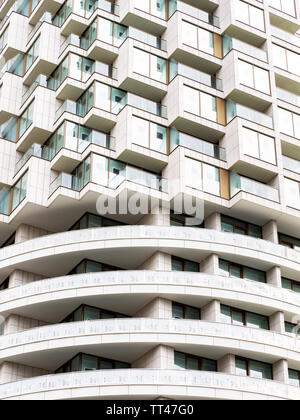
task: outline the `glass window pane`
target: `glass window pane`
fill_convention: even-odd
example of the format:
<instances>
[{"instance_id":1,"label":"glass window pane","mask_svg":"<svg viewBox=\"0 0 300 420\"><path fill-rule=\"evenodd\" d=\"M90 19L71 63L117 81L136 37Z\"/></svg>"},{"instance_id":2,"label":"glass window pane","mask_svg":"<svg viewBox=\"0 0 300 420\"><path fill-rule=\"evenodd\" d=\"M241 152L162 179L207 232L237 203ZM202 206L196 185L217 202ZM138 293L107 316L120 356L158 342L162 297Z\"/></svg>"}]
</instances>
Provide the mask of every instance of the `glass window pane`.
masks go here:
<instances>
[{"instance_id":1,"label":"glass window pane","mask_svg":"<svg viewBox=\"0 0 300 420\"><path fill-rule=\"evenodd\" d=\"M174 368L177 369L186 369L186 358L185 354L178 352L175 351L174 354Z\"/></svg>"},{"instance_id":2,"label":"glass window pane","mask_svg":"<svg viewBox=\"0 0 300 420\"><path fill-rule=\"evenodd\" d=\"M84 355L82 355L82 371L97 370L98 368L98 358L94 356Z\"/></svg>"},{"instance_id":3,"label":"glass window pane","mask_svg":"<svg viewBox=\"0 0 300 420\"><path fill-rule=\"evenodd\" d=\"M178 319L184 319L184 307L175 303L173 303L172 308L172 317Z\"/></svg>"},{"instance_id":4,"label":"glass window pane","mask_svg":"<svg viewBox=\"0 0 300 420\"><path fill-rule=\"evenodd\" d=\"M239 359L236 358L236 374L240 376L248 376L248 366L247 361Z\"/></svg>"},{"instance_id":5,"label":"glass window pane","mask_svg":"<svg viewBox=\"0 0 300 420\"><path fill-rule=\"evenodd\" d=\"M186 319L191 319L200 320L200 311L199 309L187 306L186 309Z\"/></svg>"},{"instance_id":6,"label":"glass window pane","mask_svg":"<svg viewBox=\"0 0 300 420\"><path fill-rule=\"evenodd\" d=\"M91 307L84 307L84 320L95 320L100 319L100 313L99 309Z\"/></svg>"},{"instance_id":7,"label":"glass window pane","mask_svg":"<svg viewBox=\"0 0 300 420\"><path fill-rule=\"evenodd\" d=\"M272 369L270 365L261 362L255 361L251 361L249 362L250 366L250 376L252 377L266 379L272 379Z\"/></svg>"}]
</instances>

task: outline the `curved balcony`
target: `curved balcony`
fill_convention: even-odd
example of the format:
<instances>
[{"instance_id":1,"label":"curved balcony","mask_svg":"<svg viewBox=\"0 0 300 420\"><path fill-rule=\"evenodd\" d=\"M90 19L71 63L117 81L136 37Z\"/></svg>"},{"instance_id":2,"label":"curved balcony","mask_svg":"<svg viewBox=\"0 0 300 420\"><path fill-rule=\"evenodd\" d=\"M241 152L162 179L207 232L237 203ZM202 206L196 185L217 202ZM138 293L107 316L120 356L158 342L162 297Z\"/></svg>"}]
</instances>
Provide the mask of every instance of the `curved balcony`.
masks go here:
<instances>
[{"instance_id":1,"label":"curved balcony","mask_svg":"<svg viewBox=\"0 0 300 420\"><path fill-rule=\"evenodd\" d=\"M122 264L125 269L135 268L140 265L155 252L159 250L174 255L184 257L188 254L190 259L199 262L208 256L214 253L225 259L267 270L275 266L281 266L283 276L290 278L300 271L299 252L295 250L263 240L236 234L225 233L212 230L184 227L143 226L136 225L91 229L59 233L38 238L4 248L0 250L0 267L1 279L10 274L12 270L17 269L38 273L47 276L54 276L70 271L82 258L87 258L103 260L108 264L115 266Z\"/></svg>"},{"instance_id":2,"label":"curved balcony","mask_svg":"<svg viewBox=\"0 0 300 420\"><path fill-rule=\"evenodd\" d=\"M5 335L0 337L0 361L13 362L54 371L78 353L85 353L106 358L117 357L118 352L122 351L122 359L128 363L133 363L153 348L161 344L169 346L189 354L208 353L215 361L227 354L232 353L243 357L262 360L269 363L274 363L281 359L288 360L290 365L299 368L300 360L300 355L298 343L294 336L289 334L281 334L271 331L227 324L195 320L142 318L122 318L120 319L106 319L57 324L26 330L18 333Z\"/></svg>"},{"instance_id":3,"label":"curved balcony","mask_svg":"<svg viewBox=\"0 0 300 420\"><path fill-rule=\"evenodd\" d=\"M6 384L0 386L0 399L40 399L44 400L81 399L108 399L113 398L126 399L155 399L162 396L172 399L239 399L243 400L248 399L291 399L296 400L300 399L300 389L273 381L225 374L221 373L194 371L125 369L127 370L117 370L93 371L43 376Z\"/></svg>"},{"instance_id":4,"label":"curved balcony","mask_svg":"<svg viewBox=\"0 0 300 420\"><path fill-rule=\"evenodd\" d=\"M213 299L221 300L224 304L242 307L247 310L261 313L272 314L278 311L284 312L286 316L290 318L300 311L300 295L283 288L278 288L271 285L232 277L228 278L201 273L185 272L173 272L145 271L140 270L136 271L121 271L81 274L48 279L30 283L26 285L4 290L0 294L0 314L4 316L11 314L25 316L35 319L41 318L46 322L55 323L61 320L84 300L86 304L102 306L106 306L109 298L112 305L121 312L133 314L149 300L160 297L181 302L190 305L204 306Z\"/></svg>"}]
</instances>

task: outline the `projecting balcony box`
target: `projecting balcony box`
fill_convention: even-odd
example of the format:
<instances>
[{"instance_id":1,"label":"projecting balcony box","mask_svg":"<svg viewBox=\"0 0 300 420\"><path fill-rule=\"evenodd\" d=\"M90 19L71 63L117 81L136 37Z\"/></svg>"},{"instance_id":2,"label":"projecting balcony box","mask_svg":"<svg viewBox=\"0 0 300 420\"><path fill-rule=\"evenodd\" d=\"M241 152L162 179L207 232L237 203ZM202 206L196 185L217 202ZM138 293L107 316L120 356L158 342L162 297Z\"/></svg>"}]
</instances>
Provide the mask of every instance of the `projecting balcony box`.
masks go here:
<instances>
[{"instance_id":1,"label":"projecting balcony box","mask_svg":"<svg viewBox=\"0 0 300 420\"><path fill-rule=\"evenodd\" d=\"M222 141L222 146L226 148L227 152L227 160L228 166L232 171L251 177L254 173L257 180L263 182L268 182L274 178L278 173L277 161L276 144L275 138L273 130L257 124L257 123L240 118L234 118L227 127L227 131Z\"/></svg>"},{"instance_id":2,"label":"projecting balcony box","mask_svg":"<svg viewBox=\"0 0 300 420\"><path fill-rule=\"evenodd\" d=\"M159 36L166 30L167 26L167 4L168 0L161 0L158 2L151 0L130 0L126 1L120 1L120 22L127 26L133 26L139 29L153 34Z\"/></svg>"},{"instance_id":3,"label":"projecting balcony box","mask_svg":"<svg viewBox=\"0 0 300 420\"><path fill-rule=\"evenodd\" d=\"M48 206L57 206L63 201L65 207L74 203L74 199L80 200L80 204L85 206L85 211L91 211L94 207L97 200L100 194L105 197L117 197L125 192L130 196L138 192L142 198L151 196L154 198L167 200L168 198L166 181L156 174L95 153L90 153L71 174L61 173L50 185Z\"/></svg>"},{"instance_id":4,"label":"projecting balcony box","mask_svg":"<svg viewBox=\"0 0 300 420\"><path fill-rule=\"evenodd\" d=\"M1 80L2 83L0 87L0 124L2 124L6 121L11 117L18 115L21 104L21 100L23 88L22 78L18 76L11 73L5 72Z\"/></svg>"},{"instance_id":5,"label":"projecting balcony box","mask_svg":"<svg viewBox=\"0 0 300 420\"><path fill-rule=\"evenodd\" d=\"M259 47L265 42L267 37L266 32L266 24L265 22L267 18L263 9L239 0L225 0L220 2L219 11L220 24L221 28L221 33L225 34L228 36L235 38L253 45ZM260 5L263 7L263 4Z\"/></svg>"},{"instance_id":6,"label":"projecting balcony box","mask_svg":"<svg viewBox=\"0 0 300 420\"><path fill-rule=\"evenodd\" d=\"M116 138L116 155L118 159L125 162L158 172L168 164L168 130L166 126L167 120L159 116L127 105L118 115L118 123L112 131L112 135Z\"/></svg>"},{"instance_id":7,"label":"projecting balcony box","mask_svg":"<svg viewBox=\"0 0 300 420\"><path fill-rule=\"evenodd\" d=\"M210 211L217 211L221 206L229 207L230 194L229 173L226 169L226 162L220 160L213 156L200 152L182 147L178 147L169 155L169 164L162 172L162 176L168 180L169 195L171 202L174 200L180 200L184 196L194 200L195 198L200 199L205 201L206 209L210 208Z\"/></svg>"},{"instance_id":8,"label":"projecting balcony box","mask_svg":"<svg viewBox=\"0 0 300 420\"><path fill-rule=\"evenodd\" d=\"M299 19L300 13L300 6L298 1L291 2L287 1L282 1L281 4L282 9L279 11L280 3L276 1L276 5L279 8L272 7L271 1L269 5L270 23L274 26L280 28L286 32L295 33L300 29L300 23Z\"/></svg>"},{"instance_id":9,"label":"projecting balcony box","mask_svg":"<svg viewBox=\"0 0 300 420\"><path fill-rule=\"evenodd\" d=\"M234 50L232 50L223 60L224 66L220 72L220 76L223 80L224 94L225 97L233 101L255 109L263 113L272 103L270 77L269 68L267 64Z\"/></svg>"},{"instance_id":10,"label":"projecting balcony box","mask_svg":"<svg viewBox=\"0 0 300 420\"><path fill-rule=\"evenodd\" d=\"M86 57L94 60L103 62L108 64L112 64L119 54L119 47L127 37L127 28L122 25L116 23L98 16L89 26L80 38L80 47L86 50Z\"/></svg>"},{"instance_id":11,"label":"projecting balcony box","mask_svg":"<svg viewBox=\"0 0 300 420\"><path fill-rule=\"evenodd\" d=\"M60 37L59 28L44 21L40 28L31 40L27 48L24 61L24 76L23 80L25 85L30 86L40 74L50 76L50 75L57 65L57 58L59 54Z\"/></svg>"},{"instance_id":12,"label":"projecting balcony box","mask_svg":"<svg viewBox=\"0 0 300 420\"><path fill-rule=\"evenodd\" d=\"M266 220L275 220L281 217L282 211L282 207L280 203L280 193L278 187L278 177L274 177L269 183L263 183L251 178L246 177L234 172L230 172L230 194L231 198L230 203L230 207L242 214L245 212L253 211L256 215L258 223L262 224L266 223Z\"/></svg>"},{"instance_id":13,"label":"projecting balcony box","mask_svg":"<svg viewBox=\"0 0 300 420\"><path fill-rule=\"evenodd\" d=\"M131 38L127 38L120 48L118 57L115 64L118 69L118 79L120 88L145 97L158 102L167 94L167 57L166 53L160 51L159 55L157 55L157 48L145 47L145 44Z\"/></svg>"},{"instance_id":14,"label":"projecting balcony box","mask_svg":"<svg viewBox=\"0 0 300 420\"><path fill-rule=\"evenodd\" d=\"M77 54L69 53L51 75L47 81L47 86L51 89L55 90L57 99L76 101L84 92L87 88L95 79L108 84L117 85L117 69L107 64L85 58Z\"/></svg>"},{"instance_id":15,"label":"projecting balcony box","mask_svg":"<svg viewBox=\"0 0 300 420\"><path fill-rule=\"evenodd\" d=\"M226 114L226 104L223 99L214 95L221 92L200 83L192 82L179 75L178 74L169 85L168 94L166 100L166 105L168 109L168 115L169 125L171 125L179 131L216 143L225 134Z\"/></svg>"},{"instance_id":16,"label":"projecting balcony box","mask_svg":"<svg viewBox=\"0 0 300 420\"><path fill-rule=\"evenodd\" d=\"M53 124L55 120L55 93L49 89L42 86L37 86L33 95L29 97L22 107L20 117L18 118L17 129L17 151L26 152L33 143L43 144L52 132L53 130Z\"/></svg>"},{"instance_id":17,"label":"projecting balcony box","mask_svg":"<svg viewBox=\"0 0 300 420\"><path fill-rule=\"evenodd\" d=\"M16 55L20 53L24 53L27 47L26 47L28 31L28 21L27 17L22 15L18 13L12 12L9 18L8 24L6 23L0 30L0 57L6 61L10 60L12 58Z\"/></svg>"},{"instance_id":18,"label":"projecting balcony box","mask_svg":"<svg viewBox=\"0 0 300 420\"><path fill-rule=\"evenodd\" d=\"M205 22L201 22L202 27L198 26L200 21L194 18L195 23L191 23L192 19L191 17L176 11L170 19L168 27L165 36L167 41L168 55L171 58L181 63L198 69L211 74L215 73L221 68L223 55L222 48L222 37L218 34L210 30L211 26Z\"/></svg>"},{"instance_id":19,"label":"projecting balcony box","mask_svg":"<svg viewBox=\"0 0 300 420\"><path fill-rule=\"evenodd\" d=\"M34 25L38 24L39 20L41 19L45 12L50 12L53 16L58 10L64 2L66 0L45 0L41 1L39 0L33 11L31 13L29 17L29 24Z\"/></svg>"}]
</instances>

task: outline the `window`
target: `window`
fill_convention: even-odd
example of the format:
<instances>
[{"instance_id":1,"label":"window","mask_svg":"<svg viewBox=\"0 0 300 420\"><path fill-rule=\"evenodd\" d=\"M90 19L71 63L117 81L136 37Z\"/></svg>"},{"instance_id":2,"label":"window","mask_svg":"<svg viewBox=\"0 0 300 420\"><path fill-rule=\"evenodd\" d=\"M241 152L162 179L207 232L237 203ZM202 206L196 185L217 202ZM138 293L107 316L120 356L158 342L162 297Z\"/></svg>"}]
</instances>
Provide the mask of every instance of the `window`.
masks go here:
<instances>
[{"instance_id":1,"label":"window","mask_svg":"<svg viewBox=\"0 0 300 420\"><path fill-rule=\"evenodd\" d=\"M133 53L133 66L134 72L163 83L167 83L167 70L166 72L167 65L167 61L164 59L136 48L134 48Z\"/></svg>"},{"instance_id":2,"label":"window","mask_svg":"<svg viewBox=\"0 0 300 420\"><path fill-rule=\"evenodd\" d=\"M220 275L226 277L245 278L243 279L255 281L262 283L266 283L266 276L265 272L244 266L243 266L233 263L220 259L219 260L219 265Z\"/></svg>"},{"instance_id":3,"label":"window","mask_svg":"<svg viewBox=\"0 0 300 420\"><path fill-rule=\"evenodd\" d=\"M199 272L199 263L194 262L192 261L181 259L176 257L172 257L172 271L180 271L195 272Z\"/></svg>"},{"instance_id":4,"label":"window","mask_svg":"<svg viewBox=\"0 0 300 420\"><path fill-rule=\"evenodd\" d=\"M85 213L69 230L89 229L91 228L104 227L115 226L124 225L124 223L101 216L92 214L90 213Z\"/></svg>"},{"instance_id":5,"label":"window","mask_svg":"<svg viewBox=\"0 0 300 420\"><path fill-rule=\"evenodd\" d=\"M188 222L187 224L187 219L194 216L191 216L183 214L178 214L171 210L170 215L170 225L173 226L189 226ZM201 223L199 220L199 224L197 226L201 228L204 228L204 222Z\"/></svg>"},{"instance_id":6,"label":"window","mask_svg":"<svg viewBox=\"0 0 300 420\"><path fill-rule=\"evenodd\" d=\"M166 154L167 152L167 128L157 124L141 118L134 116L132 116L131 130L132 134L132 143L134 143L158 152Z\"/></svg>"},{"instance_id":7,"label":"window","mask_svg":"<svg viewBox=\"0 0 300 420\"><path fill-rule=\"evenodd\" d=\"M81 191L88 182L90 181L91 177L90 164L91 156L88 156L72 173L72 184L71 188L77 191Z\"/></svg>"},{"instance_id":8,"label":"window","mask_svg":"<svg viewBox=\"0 0 300 420\"><path fill-rule=\"evenodd\" d=\"M158 17L162 19L166 19L166 1L169 1L167 0L160 0L156 1L150 0L135 0L134 3L134 7L137 9L141 10L154 16Z\"/></svg>"},{"instance_id":9,"label":"window","mask_svg":"<svg viewBox=\"0 0 300 420\"><path fill-rule=\"evenodd\" d=\"M265 379L273 379L272 366L272 365L258 361L250 360L238 357L236 357L236 374L240 376L248 376L256 378Z\"/></svg>"},{"instance_id":10,"label":"window","mask_svg":"<svg viewBox=\"0 0 300 420\"><path fill-rule=\"evenodd\" d=\"M219 168L200 162L194 159L189 158L185 157L185 166L186 186L200 190L220 197L220 172Z\"/></svg>"},{"instance_id":11,"label":"window","mask_svg":"<svg viewBox=\"0 0 300 420\"><path fill-rule=\"evenodd\" d=\"M288 206L298 209L300 209L300 183L296 181L286 178L284 178L286 197L286 201Z\"/></svg>"},{"instance_id":12,"label":"window","mask_svg":"<svg viewBox=\"0 0 300 420\"><path fill-rule=\"evenodd\" d=\"M280 244L289 248L296 249L294 250L300 251L300 240L296 238L291 237L283 234L279 233L279 244Z\"/></svg>"},{"instance_id":13,"label":"window","mask_svg":"<svg viewBox=\"0 0 300 420\"><path fill-rule=\"evenodd\" d=\"M238 309L233 308L225 305L221 305L221 313L220 322L228 324L243 326L254 328L269 330L269 320L267 316L265 316Z\"/></svg>"},{"instance_id":14,"label":"window","mask_svg":"<svg viewBox=\"0 0 300 420\"><path fill-rule=\"evenodd\" d=\"M285 332L290 334L294 334L294 328L298 325L290 322L285 322ZM300 335L300 330L299 331L298 329L297 334Z\"/></svg>"},{"instance_id":15,"label":"window","mask_svg":"<svg viewBox=\"0 0 300 420\"><path fill-rule=\"evenodd\" d=\"M293 292L300 293L300 282L294 281L296 280L291 280L286 278L282 278L282 287L288 290L295 291Z\"/></svg>"},{"instance_id":16,"label":"window","mask_svg":"<svg viewBox=\"0 0 300 420\"><path fill-rule=\"evenodd\" d=\"M199 357L175 351L174 354L174 368L177 369L187 370L191 370L210 371L217 372L217 362L214 360Z\"/></svg>"},{"instance_id":17,"label":"window","mask_svg":"<svg viewBox=\"0 0 300 420\"><path fill-rule=\"evenodd\" d=\"M0 291L3 290L8 289L9 287L9 278L5 279L2 283L0 281Z\"/></svg>"},{"instance_id":18,"label":"window","mask_svg":"<svg viewBox=\"0 0 300 420\"><path fill-rule=\"evenodd\" d=\"M94 261L85 259L69 272L70 275L75 274L79 274L96 272L109 271L120 270L120 268Z\"/></svg>"},{"instance_id":19,"label":"window","mask_svg":"<svg viewBox=\"0 0 300 420\"><path fill-rule=\"evenodd\" d=\"M15 233L13 233L0 247L1 248L3 248L14 244L15 242Z\"/></svg>"},{"instance_id":20,"label":"window","mask_svg":"<svg viewBox=\"0 0 300 420\"><path fill-rule=\"evenodd\" d=\"M107 359L91 355L80 353L61 367L57 369L55 373L60 373L82 371L86 371L108 369L128 369L132 366L128 363Z\"/></svg>"},{"instance_id":21,"label":"window","mask_svg":"<svg viewBox=\"0 0 300 420\"><path fill-rule=\"evenodd\" d=\"M217 114L216 97L213 96L189 87L184 85L184 111L188 112L192 114L200 116L204 118L212 121L217 122Z\"/></svg>"},{"instance_id":22,"label":"window","mask_svg":"<svg viewBox=\"0 0 300 420\"><path fill-rule=\"evenodd\" d=\"M205 52L211 55L214 55L214 38L213 33L210 32L194 25L185 21L182 21L182 25L183 43L189 46Z\"/></svg>"},{"instance_id":23,"label":"window","mask_svg":"<svg viewBox=\"0 0 300 420\"><path fill-rule=\"evenodd\" d=\"M16 184L12 187L11 194L11 205L10 212L14 211L14 210L23 200L26 196L27 188L27 182L28 172L26 172Z\"/></svg>"},{"instance_id":24,"label":"window","mask_svg":"<svg viewBox=\"0 0 300 420\"><path fill-rule=\"evenodd\" d=\"M300 372L295 370L290 369L288 370L289 378L289 385L294 386L300 387Z\"/></svg>"},{"instance_id":25,"label":"window","mask_svg":"<svg viewBox=\"0 0 300 420\"><path fill-rule=\"evenodd\" d=\"M279 46L275 44L273 44L273 52L274 66L287 71L296 75L300 76L300 70L299 66L300 64L300 55L297 53L284 48Z\"/></svg>"},{"instance_id":26,"label":"window","mask_svg":"<svg viewBox=\"0 0 300 420\"><path fill-rule=\"evenodd\" d=\"M40 38L37 38L37 39L25 55L24 62L24 75L38 57L39 56L39 52Z\"/></svg>"},{"instance_id":27,"label":"window","mask_svg":"<svg viewBox=\"0 0 300 420\"><path fill-rule=\"evenodd\" d=\"M295 137L300 139L300 115L294 113L286 110L282 108L278 108L279 122L279 128L281 133L286 134L289 136Z\"/></svg>"},{"instance_id":28,"label":"window","mask_svg":"<svg viewBox=\"0 0 300 420\"><path fill-rule=\"evenodd\" d=\"M129 316L114 312L105 310L91 306L87 305L82 305L60 322L63 322L61 323L74 322L90 320L108 319L117 318L129 318Z\"/></svg>"},{"instance_id":29,"label":"window","mask_svg":"<svg viewBox=\"0 0 300 420\"><path fill-rule=\"evenodd\" d=\"M175 302L172 302L172 317L175 319L191 319L200 320L201 318L201 312L199 308L197 308L179 303Z\"/></svg>"},{"instance_id":30,"label":"window","mask_svg":"<svg viewBox=\"0 0 300 420\"><path fill-rule=\"evenodd\" d=\"M250 156L272 164L276 165L277 159L276 161L275 143L274 138L261 134L255 131L249 129L244 126L242 130L243 136L243 146L245 154Z\"/></svg>"},{"instance_id":31,"label":"window","mask_svg":"<svg viewBox=\"0 0 300 420\"><path fill-rule=\"evenodd\" d=\"M257 238L262 238L262 228L259 226L249 223L241 221L237 219L222 215L221 216L221 228L222 232L236 233L237 234L245 235Z\"/></svg>"},{"instance_id":32,"label":"window","mask_svg":"<svg viewBox=\"0 0 300 420\"><path fill-rule=\"evenodd\" d=\"M253 27L262 31L265 31L264 15L264 11L260 9L249 4L239 0L235 0L235 11L236 19L240 21L241 22Z\"/></svg>"},{"instance_id":33,"label":"window","mask_svg":"<svg viewBox=\"0 0 300 420\"><path fill-rule=\"evenodd\" d=\"M240 83L244 85L252 88L267 94L270 94L270 85L269 72L259 67L253 65L239 59L239 77Z\"/></svg>"},{"instance_id":34,"label":"window","mask_svg":"<svg viewBox=\"0 0 300 420\"><path fill-rule=\"evenodd\" d=\"M34 101L31 102L31 103L22 114L19 118L18 121L18 138L20 138L28 128L29 128L33 121Z\"/></svg>"},{"instance_id":35,"label":"window","mask_svg":"<svg viewBox=\"0 0 300 420\"><path fill-rule=\"evenodd\" d=\"M269 6L281 11L292 16L295 16L295 4L294 0L268 0L269 2Z\"/></svg>"}]
</instances>

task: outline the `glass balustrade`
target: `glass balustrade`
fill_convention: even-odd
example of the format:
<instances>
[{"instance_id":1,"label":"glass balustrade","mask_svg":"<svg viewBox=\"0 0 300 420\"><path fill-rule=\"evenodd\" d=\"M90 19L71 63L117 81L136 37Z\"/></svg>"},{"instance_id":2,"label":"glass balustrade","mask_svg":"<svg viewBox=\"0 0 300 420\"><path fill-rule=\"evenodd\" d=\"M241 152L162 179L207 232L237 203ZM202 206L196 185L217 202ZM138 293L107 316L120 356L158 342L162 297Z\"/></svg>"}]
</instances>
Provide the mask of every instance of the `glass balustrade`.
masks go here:
<instances>
[{"instance_id":1,"label":"glass balustrade","mask_svg":"<svg viewBox=\"0 0 300 420\"><path fill-rule=\"evenodd\" d=\"M271 33L273 36L285 41L298 47L300 47L300 39L299 37L294 35L289 32L282 30L274 26L271 26Z\"/></svg>"},{"instance_id":2,"label":"glass balustrade","mask_svg":"<svg viewBox=\"0 0 300 420\"><path fill-rule=\"evenodd\" d=\"M279 194L278 190L270 186L254 180L241 176L231 171L230 176L230 184L231 198L241 191L255 195L272 201L279 202Z\"/></svg>"},{"instance_id":3,"label":"glass balustrade","mask_svg":"<svg viewBox=\"0 0 300 420\"><path fill-rule=\"evenodd\" d=\"M215 144L210 143L201 139L196 138L186 134L179 132L176 129L172 128L170 130L170 153L175 150L176 146L182 146L187 148L221 160L226 161L226 150L222 148Z\"/></svg>"},{"instance_id":4,"label":"glass balustrade","mask_svg":"<svg viewBox=\"0 0 300 420\"><path fill-rule=\"evenodd\" d=\"M206 12L195 7L189 4L176 0L169 0L169 7L168 9L169 13L169 18L177 11L179 11L185 14L205 22L215 26L218 27L220 26L219 18L211 13Z\"/></svg>"},{"instance_id":5,"label":"glass balustrade","mask_svg":"<svg viewBox=\"0 0 300 420\"><path fill-rule=\"evenodd\" d=\"M115 15L119 15L119 7L114 1L102 0L83 0L66 0L59 10L52 18L52 23L57 26L61 27L70 15L71 13L88 19L93 14L96 9L100 9Z\"/></svg>"},{"instance_id":6,"label":"glass balustrade","mask_svg":"<svg viewBox=\"0 0 300 420\"><path fill-rule=\"evenodd\" d=\"M265 114L239 104L237 104L227 99L226 104L226 114L227 124L231 122L235 117L239 117L251 121L269 128L273 130L273 118Z\"/></svg>"},{"instance_id":7,"label":"glass balustrade","mask_svg":"<svg viewBox=\"0 0 300 420\"><path fill-rule=\"evenodd\" d=\"M288 90L282 89L277 87L277 98L294 105L300 107L300 96L291 92L287 91Z\"/></svg>"},{"instance_id":8,"label":"glass balustrade","mask_svg":"<svg viewBox=\"0 0 300 420\"><path fill-rule=\"evenodd\" d=\"M147 112L166 118L167 116L167 112L166 107L161 104L121 90L106 85L99 82L95 82L79 99L76 103L71 104L71 103L64 105L69 109L68 112L74 112L74 108L76 114L83 117L94 107L111 113L116 115L127 105L129 105ZM63 107L57 111L58 115L67 110Z\"/></svg>"},{"instance_id":9,"label":"glass balustrade","mask_svg":"<svg viewBox=\"0 0 300 420\"><path fill-rule=\"evenodd\" d=\"M224 57L232 50L236 50L241 52L254 58L256 58L262 61L267 62L267 53L261 49L260 49L249 44L233 38L229 37L225 35L223 38L223 57Z\"/></svg>"},{"instance_id":10,"label":"glass balustrade","mask_svg":"<svg viewBox=\"0 0 300 420\"><path fill-rule=\"evenodd\" d=\"M222 91L223 87L222 80L216 77L193 68L182 64L176 61L171 59L169 62L169 83L178 75L185 77L198 82L205 85L213 88Z\"/></svg>"},{"instance_id":11,"label":"glass balustrade","mask_svg":"<svg viewBox=\"0 0 300 420\"><path fill-rule=\"evenodd\" d=\"M166 180L155 174L103 156L94 153L88 156L76 169L72 174L61 173L50 185L50 195L61 186L76 191L81 191L90 181L94 184L114 189L118 187L125 181L132 182L146 187L164 192L167 192L167 185Z\"/></svg>"},{"instance_id":12,"label":"glass balustrade","mask_svg":"<svg viewBox=\"0 0 300 420\"><path fill-rule=\"evenodd\" d=\"M296 173L299 173L300 175L300 161L283 155L282 157L283 161L283 165L284 169L286 169Z\"/></svg>"}]
</instances>

